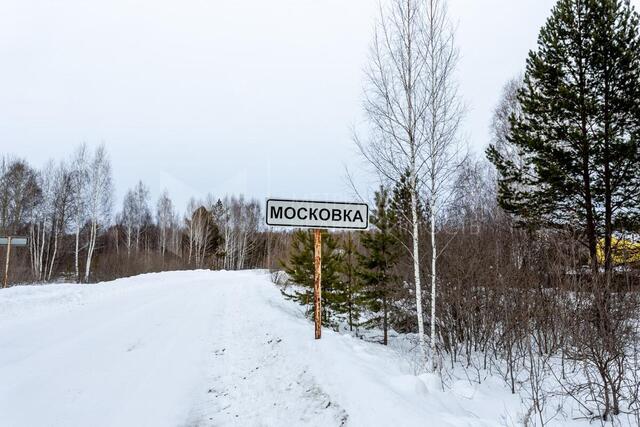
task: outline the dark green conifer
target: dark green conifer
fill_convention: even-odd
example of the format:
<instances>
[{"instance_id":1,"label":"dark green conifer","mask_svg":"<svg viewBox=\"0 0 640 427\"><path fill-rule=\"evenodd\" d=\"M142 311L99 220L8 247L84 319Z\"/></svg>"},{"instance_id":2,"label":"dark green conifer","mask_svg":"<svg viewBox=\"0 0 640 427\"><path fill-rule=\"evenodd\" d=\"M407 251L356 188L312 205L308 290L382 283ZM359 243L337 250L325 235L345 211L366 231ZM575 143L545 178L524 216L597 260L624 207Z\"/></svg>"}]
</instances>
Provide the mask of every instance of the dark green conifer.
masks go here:
<instances>
[{"instance_id":1,"label":"dark green conifer","mask_svg":"<svg viewBox=\"0 0 640 427\"><path fill-rule=\"evenodd\" d=\"M287 286L282 292L284 296L297 302L307 307L307 314L311 319L313 315L314 295L314 238L312 230L301 230L294 232L291 252L288 262L282 264L289 277L289 282L295 286ZM344 283L342 279L343 263L343 255L339 249L338 240L330 233L322 230L322 266L321 270L322 288L321 300L323 325L336 327L339 314L343 313L345 301Z\"/></svg>"},{"instance_id":2,"label":"dark green conifer","mask_svg":"<svg viewBox=\"0 0 640 427\"><path fill-rule=\"evenodd\" d=\"M521 114L511 117L511 134L508 138L517 150L523 163L505 157L492 145L486 152L499 171L499 202L504 209L515 214L523 224L568 229L580 235L588 248L594 272L598 269L596 250L600 240L604 241L604 266L608 272L611 267L611 238L615 228L625 223L632 223L640 214L640 40L638 33L638 15L627 0L559 0L539 36L537 50L529 53L523 87L517 96L522 109Z\"/></svg>"},{"instance_id":3,"label":"dark green conifer","mask_svg":"<svg viewBox=\"0 0 640 427\"><path fill-rule=\"evenodd\" d=\"M370 217L370 222L373 229L362 236L361 242L365 252L359 255L360 267L359 271L362 283L362 300L369 311L373 314L364 325L380 327L383 329L383 342L386 346L388 342L389 316L391 309L393 293L399 282L394 270L400 251L399 242L395 232L395 226L397 222L394 211L390 209L388 191L382 187L375 195L375 201L376 205Z\"/></svg>"},{"instance_id":4,"label":"dark green conifer","mask_svg":"<svg viewBox=\"0 0 640 427\"><path fill-rule=\"evenodd\" d=\"M358 270L359 266L359 256L357 248L357 243L353 232L347 232L343 239L342 249L343 257L344 306L341 311L345 314L350 330L357 324L360 318L362 310L361 293L361 282Z\"/></svg>"}]
</instances>

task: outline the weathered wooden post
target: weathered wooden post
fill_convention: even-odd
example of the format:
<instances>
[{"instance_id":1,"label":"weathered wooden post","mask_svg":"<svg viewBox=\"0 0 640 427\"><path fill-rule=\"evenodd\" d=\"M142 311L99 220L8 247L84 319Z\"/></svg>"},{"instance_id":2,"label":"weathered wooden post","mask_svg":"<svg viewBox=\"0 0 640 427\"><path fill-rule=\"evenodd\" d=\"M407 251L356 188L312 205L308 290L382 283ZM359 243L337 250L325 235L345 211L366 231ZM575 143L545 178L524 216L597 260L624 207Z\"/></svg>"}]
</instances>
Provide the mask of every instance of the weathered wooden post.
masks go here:
<instances>
[{"instance_id":1,"label":"weathered wooden post","mask_svg":"<svg viewBox=\"0 0 640 427\"><path fill-rule=\"evenodd\" d=\"M366 230L368 226L369 215L367 205L363 203L355 203L308 201L279 199L268 199L266 205L266 225L276 227L298 227L314 229L314 316L315 338L320 340L322 327L322 280L321 276L322 266L322 232L327 229L360 230Z\"/></svg>"},{"instance_id":2,"label":"weathered wooden post","mask_svg":"<svg viewBox=\"0 0 640 427\"><path fill-rule=\"evenodd\" d=\"M314 229L314 268L315 266L314 275L314 312L315 334L315 339L320 339L321 337L322 318L321 311L321 270L322 264L321 260L322 240L321 229Z\"/></svg>"}]
</instances>

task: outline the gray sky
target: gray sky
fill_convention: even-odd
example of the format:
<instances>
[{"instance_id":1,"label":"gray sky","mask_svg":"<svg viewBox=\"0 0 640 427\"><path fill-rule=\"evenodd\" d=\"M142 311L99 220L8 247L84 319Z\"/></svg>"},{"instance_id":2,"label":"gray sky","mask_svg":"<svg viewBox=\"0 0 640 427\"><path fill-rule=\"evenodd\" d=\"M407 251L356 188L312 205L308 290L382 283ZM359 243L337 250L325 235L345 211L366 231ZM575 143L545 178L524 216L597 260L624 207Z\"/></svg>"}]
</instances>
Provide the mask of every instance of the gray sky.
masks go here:
<instances>
[{"instance_id":1,"label":"gray sky","mask_svg":"<svg viewBox=\"0 0 640 427\"><path fill-rule=\"evenodd\" d=\"M191 195L242 193L262 199L268 195L343 199L351 195L343 167L357 171L360 163L351 140L351 127L361 122L362 78L377 9L375 0L108 0L1 0L0 9L0 153L13 153L40 167L50 158L65 158L78 143L107 144L112 161L119 209L123 193L140 178L150 187L154 198L166 187L181 210ZM462 56L459 68L460 92L468 109L463 134L474 151L481 151L489 141L488 123L505 81L523 71L528 50L535 47L538 32L555 1L549 0L449 0L450 16L457 25L457 42Z\"/></svg>"}]
</instances>

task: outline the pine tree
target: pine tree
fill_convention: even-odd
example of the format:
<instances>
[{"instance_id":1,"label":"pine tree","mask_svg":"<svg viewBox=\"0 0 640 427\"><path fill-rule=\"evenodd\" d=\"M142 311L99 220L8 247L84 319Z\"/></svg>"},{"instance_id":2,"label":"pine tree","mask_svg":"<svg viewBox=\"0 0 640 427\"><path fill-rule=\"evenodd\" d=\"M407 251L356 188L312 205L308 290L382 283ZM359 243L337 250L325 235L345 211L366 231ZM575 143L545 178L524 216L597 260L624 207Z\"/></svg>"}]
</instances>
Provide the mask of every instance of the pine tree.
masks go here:
<instances>
[{"instance_id":1,"label":"pine tree","mask_svg":"<svg viewBox=\"0 0 640 427\"><path fill-rule=\"evenodd\" d=\"M314 293L314 240L313 231L307 230L300 230L293 233L292 248L288 262L282 263L286 273L288 274L290 283L296 286L286 288L282 290L284 296L308 308L306 313L311 319L313 315ZM345 300L344 284L341 275L343 268L343 256L339 250L338 241L332 234L322 230L322 254L321 258L322 266L321 270L322 286L321 302L322 306L322 323L326 326L336 327L338 315L343 312Z\"/></svg>"},{"instance_id":2,"label":"pine tree","mask_svg":"<svg viewBox=\"0 0 640 427\"><path fill-rule=\"evenodd\" d=\"M499 171L499 201L502 207L517 216L523 224L568 229L579 233L588 248L593 270L599 269L596 253L599 238L604 240L605 270L611 270L611 237L617 224L630 223L640 215L640 89L640 38L638 32L638 15L628 1L614 0L560 0L540 33L537 51L530 52L523 85L517 97L522 109L521 114L512 116L510 141L520 152L524 165L520 167L499 153L495 146L490 146L486 153Z\"/></svg>"},{"instance_id":3,"label":"pine tree","mask_svg":"<svg viewBox=\"0 0 640 427\"><path fill-rule=\"evenodd\" d=\"M393 288L399 281L393 271L399 255L400 248L394 228L396 221L394 213L389 207L389 200L388 191L382 187L375 195L376 207L370 217L370 222L376 228L362 237L362 245L366 252L359 255L360 267L359 272L362 280L363 294L362 298L368 308L374 315L365 323L369 326L374 325L383 329L383 342L386 346L388 342L389 317Z\"/></svg>"}]
</instances>

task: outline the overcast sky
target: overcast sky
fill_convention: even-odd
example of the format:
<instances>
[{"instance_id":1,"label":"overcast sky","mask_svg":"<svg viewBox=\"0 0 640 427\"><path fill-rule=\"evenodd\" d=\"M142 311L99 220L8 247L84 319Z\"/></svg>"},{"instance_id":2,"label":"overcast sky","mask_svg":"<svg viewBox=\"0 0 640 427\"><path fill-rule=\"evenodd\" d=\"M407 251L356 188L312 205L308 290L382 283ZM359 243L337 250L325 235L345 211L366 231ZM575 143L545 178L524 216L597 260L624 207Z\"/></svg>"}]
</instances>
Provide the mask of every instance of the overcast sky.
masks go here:
<instances>
[{"instance_id":1,"label":"overcast sky","mask_svg":"<svg viewBox=\"0 0 640 427\"><path fill-rule=\"evenodd\" d=\"M166 187L181 210L191 195L243 193L261 199L272 196L349 199L351 192L345 178L344 166L357 172L360 164L351 139L351 127L361 122L362 77L377 11L376 0L93 0L0 0L0 154L12 153L40 167L50 158L64 158L81 142L107 145L112 161L119 209L123 193L140 178L151 188L154 198ZM489 141L488 123L504 82L523 71L528 50L535 47L538 32L555 1L551 0L449 0L450 16L457 25L457 42L461 55L459 70L460 92L468 109L463 136L475 152L480 152Z\"/></svg>"}]
</instances>

